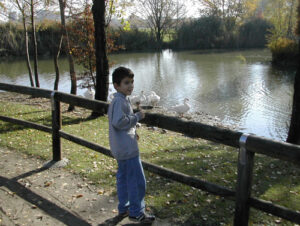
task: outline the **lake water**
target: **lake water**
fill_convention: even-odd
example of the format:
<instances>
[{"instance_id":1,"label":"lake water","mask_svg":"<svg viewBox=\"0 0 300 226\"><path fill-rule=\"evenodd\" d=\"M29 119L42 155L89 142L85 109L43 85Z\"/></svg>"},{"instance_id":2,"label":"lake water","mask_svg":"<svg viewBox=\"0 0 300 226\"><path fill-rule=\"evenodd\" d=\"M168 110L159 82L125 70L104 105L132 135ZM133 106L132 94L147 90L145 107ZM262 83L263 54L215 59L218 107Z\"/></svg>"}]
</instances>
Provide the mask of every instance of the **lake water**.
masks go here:
<instances>
[{"instance_id":1,"label":"lake water","mask_svg":"<svg viewBox=\"0 0 300 226\"><path fill-rule=\"evenodd\" d=\"M270 65L271 55L268 50L254 50L227 52L220 53L192 51L174 52L166 50L161 53L131 53L110 55L110 61L115 64L110 68L110 73L120 65L131 68L135 74L135 87L134 94L138 94L142 90L148 93L153 89L161 98L160 105L166 108L182 102L185 97L189 98L191 107L190 113L203 112L215 116L225 125L233 125L241 131L278 140L286 140L291 112L294 76L295 72L288 72L275 69ZM1 82L24 85L30 85L24 60L9 60L0 62L0 76ZM52 89L55 76L52 59L39 60L40 83L42 88ZM60 64L61 76L59 90L65 92L70 92L70 82L68 72L68 65L66 59L61 59ZM85 89L78 89L78 95L83 95ZM81 71L81 67L77 67L77 71ZM111 84L111 92L114 92Z\"/></svg>"}]
</instances>

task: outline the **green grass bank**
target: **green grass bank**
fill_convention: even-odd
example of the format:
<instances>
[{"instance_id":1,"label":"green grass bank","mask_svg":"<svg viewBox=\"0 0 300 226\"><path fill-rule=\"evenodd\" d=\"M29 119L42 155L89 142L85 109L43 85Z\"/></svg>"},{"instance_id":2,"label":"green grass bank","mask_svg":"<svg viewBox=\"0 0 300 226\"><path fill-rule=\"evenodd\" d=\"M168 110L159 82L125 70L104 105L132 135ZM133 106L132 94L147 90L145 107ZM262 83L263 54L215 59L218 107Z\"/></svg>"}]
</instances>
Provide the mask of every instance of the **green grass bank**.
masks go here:
<instances>
[{"instance_id":1,"label":"green grass bank","mask_svg":"<svg viewBox=\"0 0 300 226\"><path fill-rule=\"evenodd\" d=\"M149 162L193 176L197 178L221 185L234 190L236 183L238 150L236 149L201 139L193 139L174 132L150 128L143 125L138 130L140 138L139 144L142 159ZM176 223L184 225L232 225L234 213L234 202L185 185L162 178L154 174L146 172L147 184L146 204L159 218L170 218ZM300 168L292 164L261 155L256 155L255 159L252 196L273 202L300 212ZM62 139L62 155L71 161L67 168L71 171L84 177L96 184L101 184L105 189L98 192L100 193L116 194L115 184L116 164L115 160L78 145ZM52 146L51 134L0 121L0 146L10 148L45 160L52 160ZM14 94L8 96L0 94L0 115L26 120L44 125L51 126L51 118L50 101L43 99L34 99ZM77 108L73 113L66 112L63 107L62 119L63 123L62 130L108 148L108 120L106 116L95 119L88 119L90 111ZM264 213L251 208L249 225L296 225L293 223Z\"/></svg>"}]
</instances>

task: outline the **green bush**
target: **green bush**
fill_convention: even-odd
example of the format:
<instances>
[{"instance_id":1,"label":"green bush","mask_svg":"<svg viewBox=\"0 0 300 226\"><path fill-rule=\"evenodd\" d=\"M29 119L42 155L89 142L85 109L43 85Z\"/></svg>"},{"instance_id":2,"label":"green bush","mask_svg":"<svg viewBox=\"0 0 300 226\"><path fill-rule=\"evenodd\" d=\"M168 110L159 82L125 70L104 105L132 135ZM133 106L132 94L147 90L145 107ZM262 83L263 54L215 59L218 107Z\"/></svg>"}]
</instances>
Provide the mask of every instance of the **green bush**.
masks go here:
<instances>
[{"instance_id":1,"label":"green bush","mask_svg":"<svg viewBox=\"0 0 300 226\"><path fill-rule=\"evenodd\" d=\"M3 24L0 24L0 35L1 39L0 40L0 56L9 56L9 55L13 56L17 56L21 55L25 46L24 39L23 30L21 26L13 23L7 23Z\"/></svg>"},{"instance_id":2,"label":"green bush","mask_svg":"<svg viewBox=\"0 0 300 226\"><path fill-rule=\"evenodd\" d=\"M122 30L124 29L117 30L113 30L111 31L112 35L112 37L115 41L115 44L119 46L123 46L123 50L130 51L152 50L156 49L157 45L154 36L149 31L145 30L141 30L135 27L129 30Z\"/></svg>"},{"instance_id":3,"label":"green bush","mask_svg":"<svg viewBox=\"0 0 300 226\"><path fill-rule=\"evenodd\" d=\"M278 39L269 43L268 44L268 48L271 50L272 54L272 63L276 65L282 66L287 65L297 65L298 61L299 61L298 44L296 41L285 38L278 38Z\"/></svg>"},{"instance_id":4,"label":"green bush","mask_svg":"<svg viewBox=\"0 0 300 226\"><path fill-rule=\"evenodd\" d=\"M259 18L255 18L246 22L240 26L239 31L239 47L244 48L261 48L265 47L267 43L266 36L267 36L269 32L268 31L271 27L272 25L264 19Z\"/></svg>"},{"instance_id":5,"label":"green bush","mask_svg":"<svg viewBox=\"0 0 300 226\"><path fill-rule=\"evenodd\" d=\"M53 50L57 48L61 35L61 26L59 22L45 21L37 25L37 35L38 51L38 55L51 55L53 54Z\"/></svg>"},{"instance_id":6,"label":"green bush","mask_svg":"<svg viewBox=\"0 0 300 226\"><path fill-rule=\"evenodd\" d=\"M4 24L0 24L0 37L1 35L0 44L0 56L24 56L26 52L25 49L25 37L23 28L21 24L11 23L6 23ZM59 23L55 22L44 22L36 25L36 33L38 49L38 55L48 55L52 54L53 46L54 44L57 45L59 41L61 33ZM30 55L34 54L33 53L31 38L32 38L31 32L31 28L28 26L29 50Z\"/></svg>"},{"instance_id":7,"label":"green bush","mask_svg":"<svg viewBox=\"0 0 300 226\"><path fill-rule=\"evenodd\" d=\"M182 24L177 33L177 38L173 41L172 46L173 48L184 49L201 49L224 48L235 48L237 39L235 29L236 26L232 18L227 18L223 21L221 18L214 16L209 16L205 17L202 17Z\"/></svg>"}]
</instances>

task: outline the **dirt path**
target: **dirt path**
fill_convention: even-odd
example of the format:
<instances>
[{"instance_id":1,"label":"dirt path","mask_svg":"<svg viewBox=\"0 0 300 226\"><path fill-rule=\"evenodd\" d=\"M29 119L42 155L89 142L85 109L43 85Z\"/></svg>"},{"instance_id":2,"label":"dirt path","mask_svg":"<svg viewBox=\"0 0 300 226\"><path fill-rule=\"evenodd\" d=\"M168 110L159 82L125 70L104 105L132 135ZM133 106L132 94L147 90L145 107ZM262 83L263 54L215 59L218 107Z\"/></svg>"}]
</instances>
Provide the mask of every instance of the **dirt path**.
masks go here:
<instances>
[{"instance_id":1,"label":"dirt path","mask_svg":"<svg viewBox=\"0 0 300 226\"><path fill-rule=\"evenodd\" d=\"M137 225L129 221L128 218L122 219L118 219L117 214L117 198L103 194L101 188L90 183L79 176L71 173L65 169L56 167L44 168L45 162L35 158L29 157L16 151L0 148L0 154L1 158L0 165L0 225L10 226L13 225L29 225L33 226L48 225L53 226L68 225L72 226L99 225ZM163 225L167 226L172 224L164 220L157 219L152 225Z\"/></svg>"}]
</instances>

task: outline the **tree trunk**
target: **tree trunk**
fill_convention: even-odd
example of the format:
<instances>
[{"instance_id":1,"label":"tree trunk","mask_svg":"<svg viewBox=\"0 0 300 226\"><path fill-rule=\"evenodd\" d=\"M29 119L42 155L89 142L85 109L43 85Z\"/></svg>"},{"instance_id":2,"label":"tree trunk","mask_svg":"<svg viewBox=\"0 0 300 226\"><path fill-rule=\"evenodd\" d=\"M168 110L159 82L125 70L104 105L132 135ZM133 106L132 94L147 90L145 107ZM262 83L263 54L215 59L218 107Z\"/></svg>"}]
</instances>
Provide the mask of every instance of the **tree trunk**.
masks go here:
<instances>
[{"instance_id":1,"label":"tree trunk","mask_svg":"<svg viewBox=\"0 0 300 226\"><path fill-rule=\"evenodd\" d=\"M28 70L29 76L31 87L34 87L34 83L33 79L31 66L30 61L29 51L28 40L28 33L26 23L25 15L23 15L22 18L23 25L25 38L25 44L26 58L26 62Z\"/></svg>"},{"instance_id":2,"label":"tree trunk","mask_svg":"<svg viewBox=\"0 0 300 226\"><path fill-rule=\"evenodd\" d=\"M295 76L294 88L293 103L292 113L290 126L288 134L287 142L295 144L300 144L300 64L298 64L297 72ZM298 38L300 34L300 0L298 0L298 17L297 32ZM300 58L300 40L299 38L298 45L298 58Z\"/></svg>"},{"instance_id":3,"label":"tree trunk","mask_svg":"<svg viewBox=\"0 0 300 226\"><path fill-rule=\"evenodd\" d=\"M70 93L76 95L77 93L77 82L74 64L73 55L72 57L71 51L69 39L68 34L66 27L65 16L65 11L66 1L60 0L59 0L60 12L61 16L62 32L63 35L66 42L66 53L68 57L70 74L71 82L71 88ZM69 105L68 111L71 111L75 109L75 108L73 105Z\"/></svg>"},{"instance_id":4,"label":"tree trunk","mask_svg":"<svg viewBox=\"0 0 300 226\"><path fill-rule=\"evenodd\" d=\"M32 31L32 35L33 41L32 39L34 51L34 71L36 87L40 87L38 75L38 62L37 55L38 55L37 51L37 47L36 34L35 27L34 10L34 4L33 0L31 0L30 4L31 8L31 15Z\"/></svg>"},{"instance_id":5,"label":"tree trunk","mask_svg":"<svg viewBox=\"0 0 300 226\"><path fill-rule=\"evenodd\" d=\"M96 85L96 82L93 74L94 70L93 72L92 60L92 56L89 55L89 67L90 75L95 89Z\"/></svg>"},{"instance_id":6,"label":"tree trunk","mask_svg":"<svg viewBox=\"0 0 300 226\"><path fill-rule=\"evenodd\" d=\"M105 21L105 1L93 0L93 5L92 9L95 29L95 43L96 65L96 80L95 95L95 99L105 101L107 100L109 84L109 68L107 55L106 44ZM103 112L92 112L92 116L96 117L102 115L107 112L101 111Z\"/></svg>"},{"instance_id":7,"label":"tree trunk","mask_svg":"<svg viewBox=\"0 0 300 226\"><path fill-rule=\"evenodd\" d=\"M59 71L58 60L60 53L63 37L63 35L61 35L59 46L57 48L57 52L56 50L53 54L54 60L54 64L56 75L54 85L54 90L58 90L59 79L60 77Z\"/></svg>"}]
</instances>

